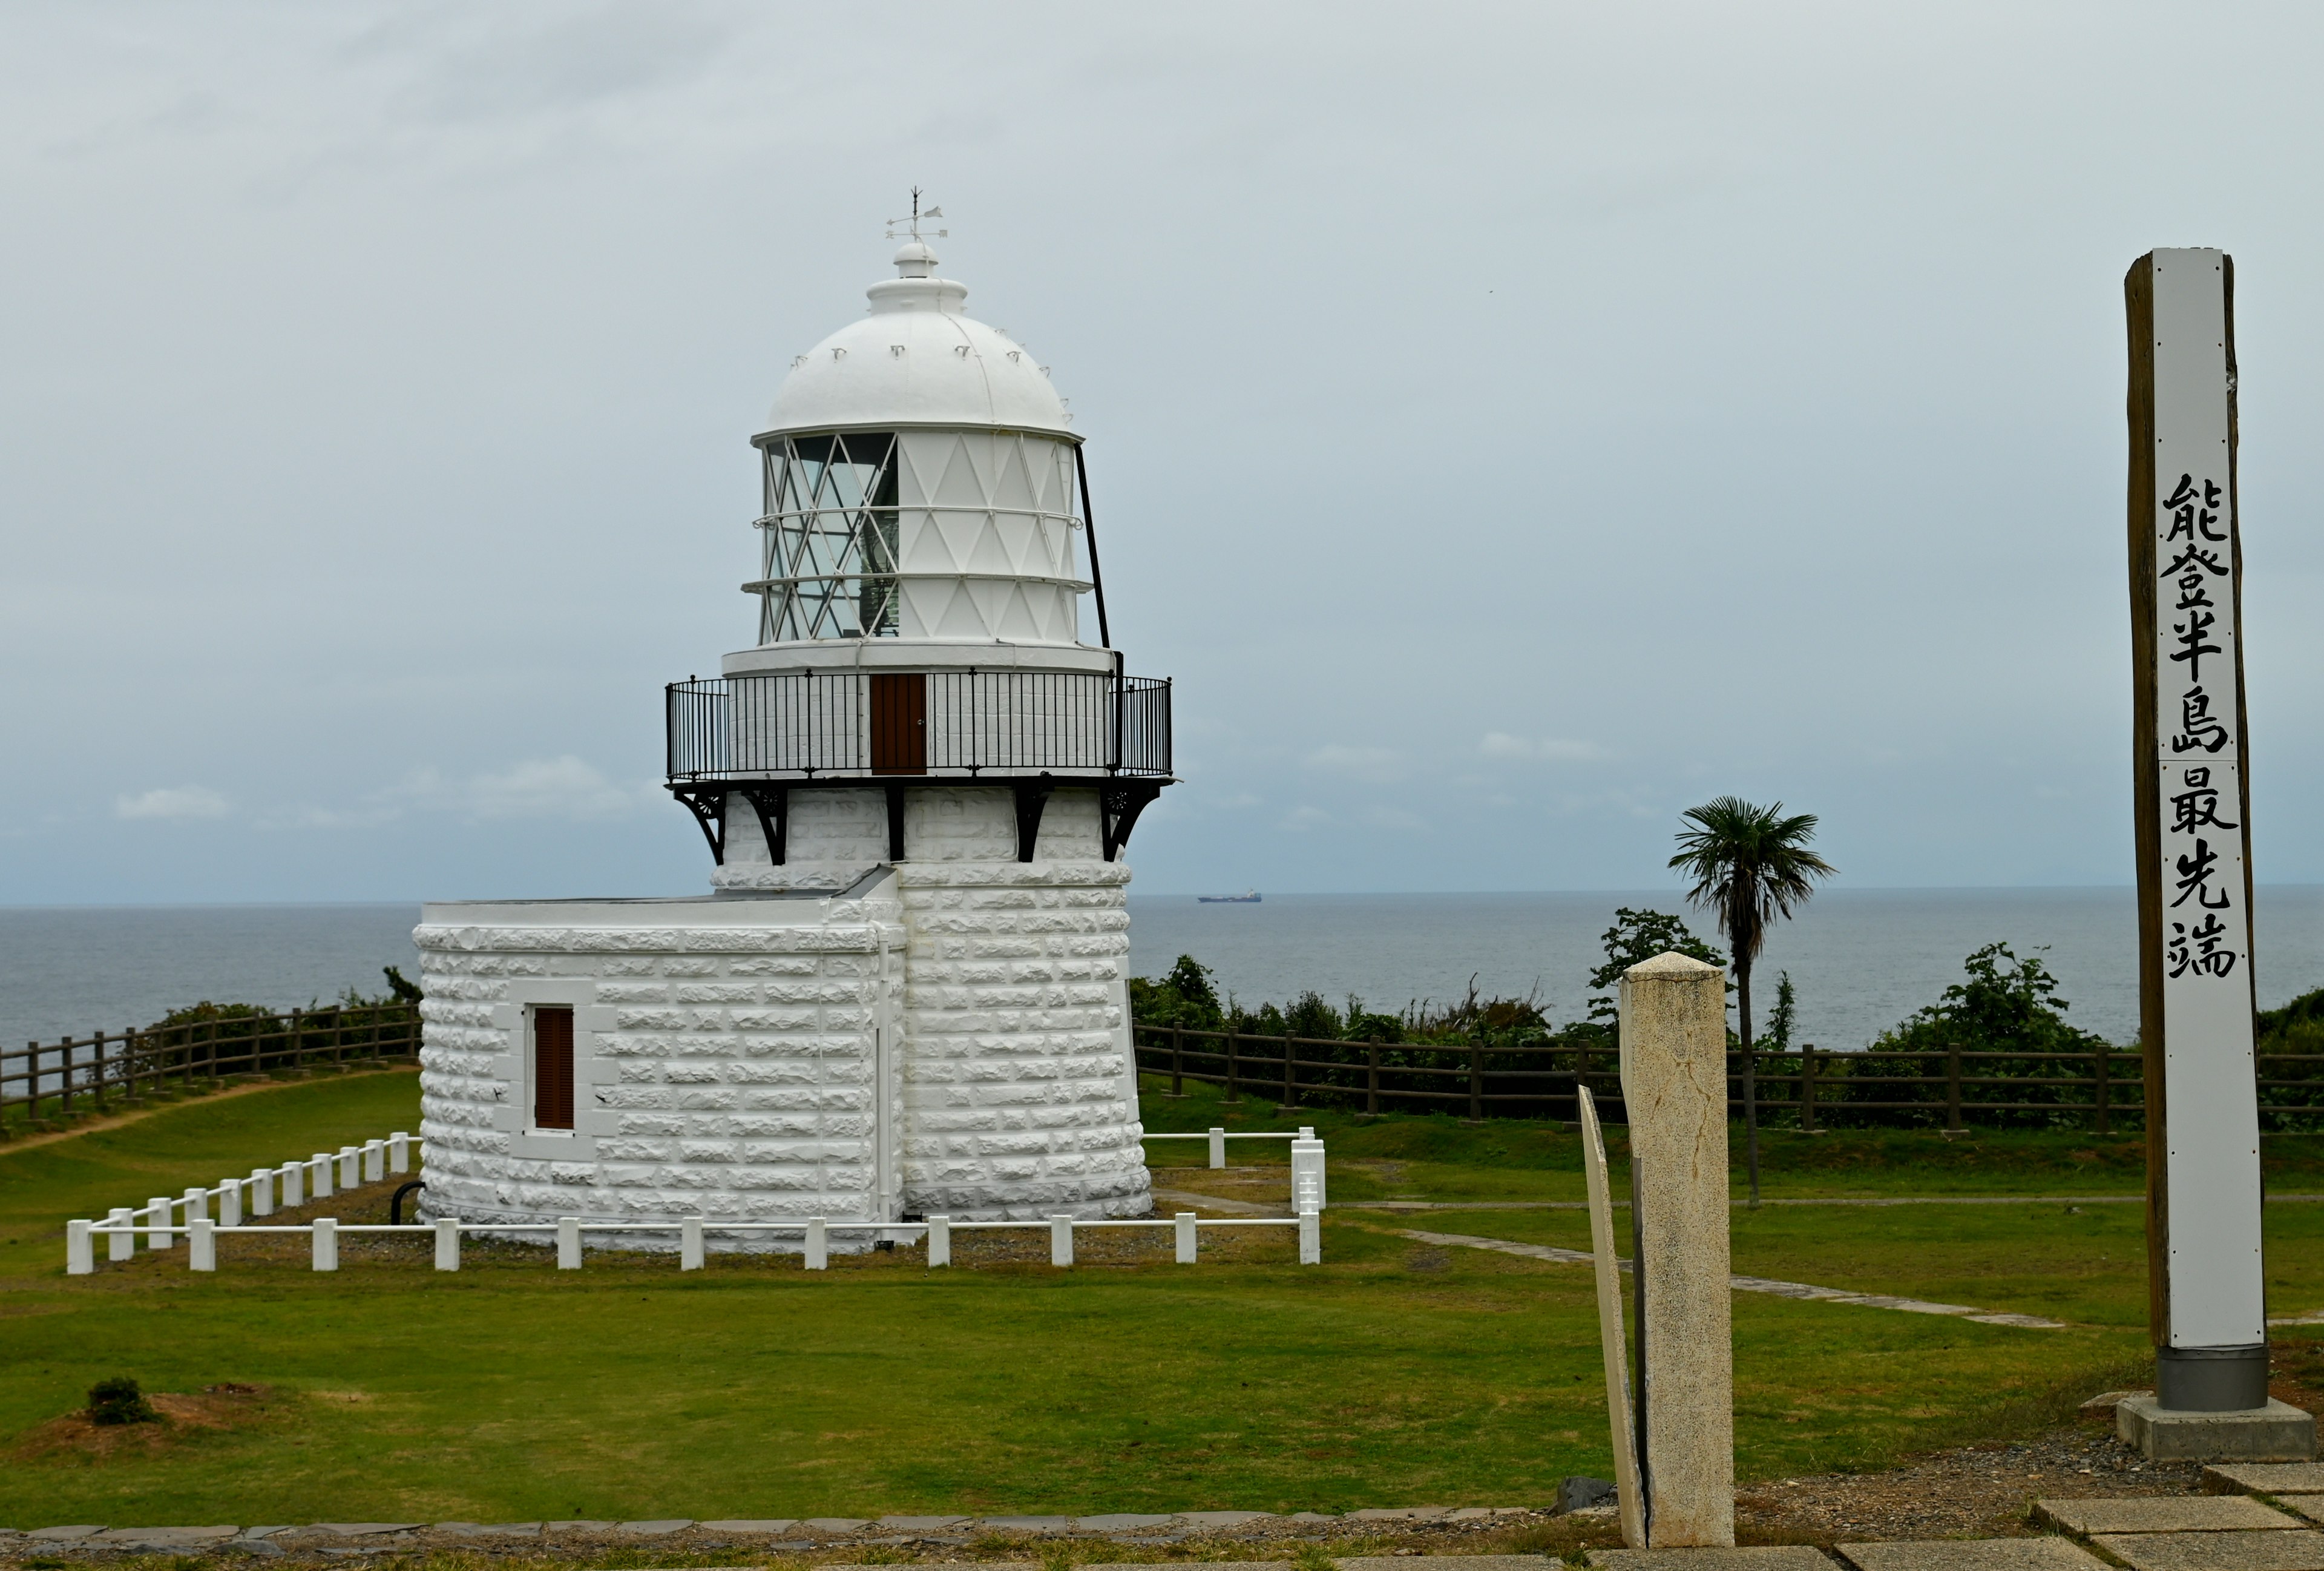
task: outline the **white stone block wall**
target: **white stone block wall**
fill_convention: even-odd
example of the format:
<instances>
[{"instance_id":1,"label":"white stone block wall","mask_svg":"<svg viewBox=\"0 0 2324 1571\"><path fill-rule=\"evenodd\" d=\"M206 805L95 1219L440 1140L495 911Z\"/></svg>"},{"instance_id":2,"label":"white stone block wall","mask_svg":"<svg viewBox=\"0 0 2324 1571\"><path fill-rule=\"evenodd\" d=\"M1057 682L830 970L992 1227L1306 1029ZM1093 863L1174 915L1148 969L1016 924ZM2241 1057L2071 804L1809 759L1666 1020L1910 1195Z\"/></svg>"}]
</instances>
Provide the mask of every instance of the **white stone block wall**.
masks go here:
<instances>
[{"instance_id":1,"label":"white stone block wall","mask_svg":"<svg viewBox=\"0 0 2324 1571\"><path fill-rule=\"evenodd\" d=\"M1061 1213L1089 1218L1147 1215L1151 1208L1127 1029L1128 868L1099 861L1013 862L908 862L898 868L908 932L903 1163L907 1204L914 1212L1029 1219Z\"/></svg>"},{"instance_id":2,"label":"white stone block wall","mask_svg":"<svg viewBox=\"0 0 2324 1571\"><path fill-rule=\"evenodd\" d=\"M980 1217L1036 1218L1063 1212L1085 1218L1146 1215L1151 1207L1128 1032L1128 866L1101 860L1098 792L1061 786L1047 800L1032 864L1017 862L1013 794L1005 788L916 789L906 807L906 861L896 869L907 930L904 1176L909 1209Z\"/></svg>"},{"instance_id":3,"label":"white stone block wall","mask_svg":"<svg viewBox=\"0 0 2324 1571\"><path fill-rule=\"evenodd\" d=\"M669 1222L696 1213L712 1220L893 1219L900 1206L899 1046L904 938L893 899L850 901L724 901L645 902L629 926L563 922L557 901L491 907L475 922L431 920L416 930L423 972L422 1135L428 1142L426 1214L486 1222L579 1216L586 1222ZM525 1005L566 1003L576 1009L576 1130L569 1134L533 1132L525 1055ZM721 1241L714 1246L796 1249L797 1240ZM835 919L813 919L828 904Z\"/></svg>"},{"instance_id":4,"label":"white stone block wall","mask_svg":"<svg viewBox=\"0 0 2324 1571\"><path fill-rule=\"evenodd\" d=\"M429 1141L428 1212L474 1220L669 1221L681 1217L885 1219L941 1212L964 1219L1137 1216L1151 1211L1127 1018L1128 867L1101 858L1097 791L1062 786L1048 799L1032 863L1017 862L1014 794L1005 787L914 787L907 799L906 859L859 900L779 894L663 902L590 902L585 923L563 901L431 909L422 928L424 1138ZM805 892L856 885L885 861L885 794L876 787L796 792L788 866L772 867L745 804L729 817L729 872ZM530 1132L523 1010L533 1003L572 1003L576 1013L576 1130L568 1137Z\"/></svg>"}]
</instances>

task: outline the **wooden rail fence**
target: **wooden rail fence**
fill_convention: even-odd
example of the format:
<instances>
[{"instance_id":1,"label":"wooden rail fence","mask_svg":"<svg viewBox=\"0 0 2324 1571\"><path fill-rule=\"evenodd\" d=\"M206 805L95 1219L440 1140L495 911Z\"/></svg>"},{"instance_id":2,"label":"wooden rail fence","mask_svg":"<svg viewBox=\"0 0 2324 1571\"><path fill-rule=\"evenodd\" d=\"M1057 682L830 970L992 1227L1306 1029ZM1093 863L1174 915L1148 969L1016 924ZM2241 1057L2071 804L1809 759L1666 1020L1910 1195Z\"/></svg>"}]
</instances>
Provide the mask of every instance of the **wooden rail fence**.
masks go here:
<instances>
[{"instance_id":1,"label":"wooden rail fence","mask_svg":"<svg viewBox=\"0 0 2324 1571\"><path fill-rule=\"evenodd\" d=\"M0 1139L9 1138L13 1125L36 1126L81 1112L100 1113L165 1091L171 1084L214 1086L232 1077L299 1071L315 1067L416 1055L421 1027L415 1005L397 1003L338 1005L272 1013L227 1015L47 1043L31 1042L20 1050L0 1050Z\"/></svg>"},{"instance_id":2,"label":"wooden rail fence","mask_svg":"<svg viewBox=\"0 0 2324 1571\"><path fill-rule=\"evenodd\" d=\"M1132 1028L1139 1072L1168 1077L1173 1095L1189 1080L1224 1087L1229 1096L1273 1095L1280 1107L1337 1106L1374 1114L1395 1109L1454 1111L1466 1117L1578 1118L1576 1087L1586 1085L1609 1122L1623 1122L1618 1050L1611 1043L1508 1047L1306 1039L1140 1023ZM1809 1046L1784 1055L1755 1047L1751 1055L1762 1120L1812 1132L1835 1124L1923 1124L1960 1131L1969 1123L2038 1114L2103 1134L2144 1129L2144 1067L2137 1049L2108 1047L2080 1051L1978 1050L1954 1047L1925 1053L1833 1053ZM2289 1132L2324 1128L2324 1054L2262 1054L2258 1061L2264 1132ZM1729 1104L1741 1114L1743 1054L1729 1053Z\"/></svg>"}]
</instances>

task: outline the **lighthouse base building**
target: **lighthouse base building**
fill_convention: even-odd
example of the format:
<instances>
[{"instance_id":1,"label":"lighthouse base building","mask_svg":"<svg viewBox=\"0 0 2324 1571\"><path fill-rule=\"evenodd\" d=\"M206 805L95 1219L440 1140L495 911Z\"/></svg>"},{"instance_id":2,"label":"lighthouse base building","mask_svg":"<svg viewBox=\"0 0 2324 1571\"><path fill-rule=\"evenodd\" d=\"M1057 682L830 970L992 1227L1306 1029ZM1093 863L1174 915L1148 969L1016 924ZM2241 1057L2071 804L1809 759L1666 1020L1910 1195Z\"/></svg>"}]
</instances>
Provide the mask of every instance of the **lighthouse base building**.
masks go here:
<instances>
[{"instance_id":1,"label":"lighthouse base building","mask_svg":"<svg viewBox=\"0 0 2324 1571\"><path fill-rule=\"evenodd\" d=\"M1045 372L1016 343L961 314L964 288L933 276L934 257L917 240L898 254L899 279L873 287L872 314L795 362L759 447L765 480L758 644L726 657L722 677L669 687L669 790L700 824L715 865L701 898L433 903L422 913L424 1214L481 1224L579 1220L669 1229L604 1241L674 1247L682 1218L702 1216L709 1248L798 1250L799 1233L719 1233L719 1224L1120 1217L1150 1213L1127 1002L1129 870L1120 856L1140 812L1169 781L1169 684L1127 677L1105 637L1079 442ZM1081 642L1082 603L1094 591L1100 642ZM876 1233L833 1234L833 1247L868 1247Z\"/></svg>"}]
</instances>

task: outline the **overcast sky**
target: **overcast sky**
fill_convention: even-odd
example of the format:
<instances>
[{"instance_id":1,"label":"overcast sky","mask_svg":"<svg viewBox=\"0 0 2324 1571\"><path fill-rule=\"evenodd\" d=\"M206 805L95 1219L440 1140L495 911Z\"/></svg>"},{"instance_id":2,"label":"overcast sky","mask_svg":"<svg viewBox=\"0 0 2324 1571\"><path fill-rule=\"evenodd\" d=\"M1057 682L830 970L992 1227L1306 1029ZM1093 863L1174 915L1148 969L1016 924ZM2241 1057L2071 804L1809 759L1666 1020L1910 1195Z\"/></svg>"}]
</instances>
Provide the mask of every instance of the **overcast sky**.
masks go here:
<instances>
[{"instance_id":1,"label":"overcast sky","mask_svg":"<svg viewBox=\"0 0 2324 1571\"><path fill-rule=\"evenodd\" d=\"M0 9L0 902L346 899L697 892L708 861L692 821L660 791L661 689L754 636L756 461L748 445L791 357L860 313L914 182L946 211L943 271L1050 366L1086 435L1112 622L1132 672L1176 678L1180 774L1131 846L1141 891L1633 889L1657 883L1680 809L1728 790L1822 815L1821 847L1854 885L2125 883L2132 877L2120 276L2153 245L2222 245L2237 258L2255 869L2264 883L2324 880L2324 288L2317 7L2096 5L1212 6L338 4L11 5Z\"/></svg>"}]
</instances>

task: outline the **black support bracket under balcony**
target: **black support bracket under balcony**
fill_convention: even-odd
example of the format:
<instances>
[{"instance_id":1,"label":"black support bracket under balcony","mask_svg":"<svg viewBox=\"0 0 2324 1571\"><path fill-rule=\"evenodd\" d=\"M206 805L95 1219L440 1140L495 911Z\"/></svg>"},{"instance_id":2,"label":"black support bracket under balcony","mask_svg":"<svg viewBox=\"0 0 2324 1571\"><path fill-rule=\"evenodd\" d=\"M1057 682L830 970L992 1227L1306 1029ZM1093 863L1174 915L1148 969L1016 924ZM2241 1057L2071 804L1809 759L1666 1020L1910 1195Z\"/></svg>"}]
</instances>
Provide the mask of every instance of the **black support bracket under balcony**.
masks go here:
<instances>
[{"instance_id":1,"label":"black support bracket under balcony","mask_svg":"<svg viewBox=\"0 0 2324 1571\"><path fill-rule=\"evenodd\" d=\"M1019 863L1031 863L1035 858L1039 827L1047 801L1054 788L1052 777L1045 772L1038 780L1030 781L1020 781L1013 783Z\"/></svg>"},{"instance_id":2,"label":"black support bracket under balcony","mask_svg":"<svg viewBox=\"0 0 2324 1571\"><path fill-rule=\"evenodd\" d=\"M900 864L905 858L905 817L906 788L903 783L891 781L885 784L889 848L889 861Z\"/></svg>"},{"instance_id":3,"label":"black support bracket under balcony","mask_svg":"<svg viewBox=\"0 0 2324 1571\"><path fill-rule=\"evenodd\" d=\"M758 819L771 864L778 866L785 864L787 856L788 784L776 782L743 782L733 787L750 802Z\"/></svg>"},{"instance_id":4,"label":"black support bracket under balcony","mask_svg":"<svg viewBox=\"0 0 2324 1571\"><path fill-rule=\"evenodd\" d=\"M723 783L705 784L671 783L669 787L672 794L694 817L705 836L716 864L723 865L724 846L724 803L728 787Z\"/></svg>"},{"instance_id":5,"label":"black support bracket under balcony","mask_svg":"<svg viewBox=\"0 0 2324 1571\"><path fill-rule=\"evenodd\" d=\"M1111 781L1101 788L1102 834L1104 860L1115 861L1127 844L1139 814L1157 797L1167 781L1148 779Z\"/></svg>"}]
</instances>

